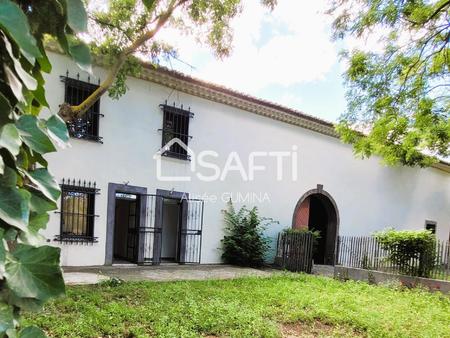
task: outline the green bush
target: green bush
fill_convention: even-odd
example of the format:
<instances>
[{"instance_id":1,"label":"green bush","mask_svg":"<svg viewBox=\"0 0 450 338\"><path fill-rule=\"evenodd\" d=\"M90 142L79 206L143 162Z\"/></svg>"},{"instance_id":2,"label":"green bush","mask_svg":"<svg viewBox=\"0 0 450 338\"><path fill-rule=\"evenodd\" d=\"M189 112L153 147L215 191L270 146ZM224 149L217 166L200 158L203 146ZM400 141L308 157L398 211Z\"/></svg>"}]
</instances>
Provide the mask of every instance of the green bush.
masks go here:
<instances>
[{"instance_id":1,"label":"green bush","mask_svg":"<svg viewBox=\"0 0 450 338\"><path fill-rule=\"evenodd\" d=\"M416 231L410 230L403 230L401 231L390 229L383 231L374 233L374 236L383 248L389 252L388 257L391 262L398 267L400 273L422 277L429 277L435 263L436 255L435 249L436 243L435 237L429 230L420 230Z\"/></svg>"},{"instance_id":2,"label":"green bush","mask_svg":"<svg viewBox=\"0 0 450 338\"><path fill-rule=\"evenodd\" d=\"M264 257L269 247L269 239L262 234L267 225L275 221L265 218L261 218L256 207L249 209L242 207L237 213L230 200L228 204L228 209L223 211L225 220L225 232L226 234L222 240L222 258L226 263L240 266L261 267L264 263Z\"/></svg>"},{"instance_id":3,"label":"green bush","mask_svg":"<svg viewBox=\"0 0 450 338\"><path fill-rule=\"evenodd\" d=\"M304 233L308 233L312 234L315 240L317 240L321 238L321 232L318 230L311 230L307 228L285 228L287 229L283 229L283 233L288 234Z\"/></svg>"}]
</instances>

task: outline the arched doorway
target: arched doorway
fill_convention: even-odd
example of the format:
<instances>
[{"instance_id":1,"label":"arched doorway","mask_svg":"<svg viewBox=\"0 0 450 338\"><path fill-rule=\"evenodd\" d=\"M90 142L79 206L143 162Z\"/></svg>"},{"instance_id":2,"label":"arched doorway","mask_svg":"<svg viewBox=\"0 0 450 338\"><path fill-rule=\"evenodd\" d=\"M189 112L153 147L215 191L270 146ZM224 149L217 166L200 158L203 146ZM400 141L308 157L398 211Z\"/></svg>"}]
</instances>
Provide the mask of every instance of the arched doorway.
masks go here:
<instances>
[{"instance_id":1,"label":"arched doorway","mask_svg":"<svg viewBox=\"0 0 450 338\"><path fill-rule=\"evenodd\" d=\"M313 256L314 262L316 264L334 265L339 222L339 215L337 206L334 200L329 193L324 190L322 185L317 185L317 189L312 189L306 192L299 200L294 211L292 225L293 228L306 228L312 230L319 230L321 238L319 240Z\"/></svg>"}]
</instances>

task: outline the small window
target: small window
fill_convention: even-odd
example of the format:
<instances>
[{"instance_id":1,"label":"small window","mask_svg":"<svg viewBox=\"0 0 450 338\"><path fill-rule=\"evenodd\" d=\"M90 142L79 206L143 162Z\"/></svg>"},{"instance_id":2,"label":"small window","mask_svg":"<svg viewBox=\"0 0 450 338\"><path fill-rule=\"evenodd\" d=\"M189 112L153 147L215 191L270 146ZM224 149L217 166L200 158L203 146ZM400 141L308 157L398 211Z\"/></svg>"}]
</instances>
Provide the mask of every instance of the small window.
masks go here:
<instances>
[{"instance_id":1,"label":"small window","mask_svg":"<svg viewBox=\"0 0 450 338\"><path fill-rule=\"evenodd\" d=\"M169 148L164 151L163 155L165 156L188 160L190 159L187 150L188 143L191 136L189 136L189 124L190 118L194 116L190 111L165 104L160 106L163 111L163 126L161 130L162 132L162 147L166 146L171 141L176 138L180 140L183 143L177 142L172 143Z\"/></svg>"},{"instance_id":2,"label":"small window","mask_svg":"<svg viewBox=\"0 0 450 338\"><path fill-rule=\"evenodd\" d=\"M66 242L97 242L96 237L94 237L94 228L95 218L98 217L95 213L95 198L99 191L94 184L74 180L66 182L63 180L61 187L62 192L61 199L61 210L60 235L56 236L55 240Z\"/></svg>"},{"instance_id":3,"label":"small window","mask_svg":"<svg viewBox=\"0 0 450 338\"><path fill-rule=\"evenodd\" d=\"M430 231L433 233L431 234L436 234L436 229L437 223L433 221L428 221L428 219L425 223L425 229Z\"/></svg>"},{"instance_id":4,"label":"small window","mask_svg":"<svg viewBox=\"0 0 450 338\"><path fill-rule=\"evenodd\" d=\"M103 116L100 112L100 100L98 100L83 116L67 123L69 134L73 138L90 140L102 143L102 139L99 135L99 129L100 117ZM71 105L77 105L81 103L99 87L97 85L64 76L62 80L65 84L65 102Z\"/></svg>"}]
</instances>

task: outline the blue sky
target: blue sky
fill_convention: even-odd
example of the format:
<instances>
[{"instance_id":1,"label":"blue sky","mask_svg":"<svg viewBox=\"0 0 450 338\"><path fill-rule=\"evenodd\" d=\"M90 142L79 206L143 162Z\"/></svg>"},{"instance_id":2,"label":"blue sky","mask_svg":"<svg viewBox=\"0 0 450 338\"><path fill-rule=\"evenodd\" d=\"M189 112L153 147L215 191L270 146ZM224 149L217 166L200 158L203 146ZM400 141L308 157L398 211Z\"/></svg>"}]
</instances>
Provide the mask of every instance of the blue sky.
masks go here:
<instances>
[{"instance_id":1,"label":"blue sky","mask_svg":"<svg viewBox=\"0 0 450 338\"><path fill-rule=\"evenodd\" d=\"M224 60L217 60L208 48L200 45L190 36L180 36L179 31L168 29L160 33L160 38L167 40L178 49L180 60L192 66L192 68L181 62L173 60L167 66L193 76L281 104L330 121L335 121L344 111L346 107L342 77L343 67L339 60L338 54L342 46L331 40L331 18L324 13L327 5L326 0L307 1L303 0L280 0L274 12L270 12L259 5L259 1L249 0L244 1L243 13L231 23L235 31L233 44L234 48L232 55Z\"/></svg>"}]
</instances>

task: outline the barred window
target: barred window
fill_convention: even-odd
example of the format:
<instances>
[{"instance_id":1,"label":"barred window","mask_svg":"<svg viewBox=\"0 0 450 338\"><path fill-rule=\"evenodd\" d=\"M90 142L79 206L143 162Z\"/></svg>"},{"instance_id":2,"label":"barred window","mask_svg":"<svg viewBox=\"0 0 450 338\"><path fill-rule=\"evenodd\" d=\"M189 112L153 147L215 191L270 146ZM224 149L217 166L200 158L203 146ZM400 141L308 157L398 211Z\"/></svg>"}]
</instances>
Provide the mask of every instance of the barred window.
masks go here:
<instances>
[{"instance_id":1,"label":"barred window","mask_svg":"<svg viewBox=\"0 0 450 338\"><path fill-rule=\"evenodd\" d=\"M99 129L100 117L103 116L100 112L100 98L83 116L72 121L67 122L67 126L71 137L81 139L96 141L102 143L102 137L99 136ZM67 76L60 77L65 84L65 102L71 105L78 105L81 103L99 87L97 85L87 82L81 81L77 79L70 78Z\"/></svg>"},{"instance_id":2,"label":"barred window","mask_svg":"<svg viewBox=\"0 0 450 338\"><path fill-rule=\"evenodd\" d=\"M437 234L436 233L437 222L428 220L426 220L425 223L425 229L429 231L433 234Z\"/></svg>"},{"instance_id":3,"label":"barred window","mask_svg":"<svg viewBox=\"0 0 450 338\"><path fill-rule=\"evenodd\" d=\"M61 199L61 212L60 234L56 236L55 240L66 242L96 242L97 238L94 235L94 228L95 218L98 217L95 213L95 197L99 191L96 187L95 183L70 180L66 181L64 179L61 188L62 192Z\"/></svg>"},{"instance_id":4,"label":"barred window","mask_svg":"<svg viewBox=\"0 0 450 338\"><path fill-rule=\"evenodd\" d=\"M163 128L161 129L162 133L162 147L166 146L171 141L176 138L181 140L182 144L175 142L171 144L169 148L164 151L163 155L165 156L188 160L190 159L187 150L189 139L193 137L189 135L189 120L195 115L189 111L191 110L185 110L182 105L180 109L174 106L170 106L166 104L159 105L163 111Z\"/></svg>"}]
</instances>

